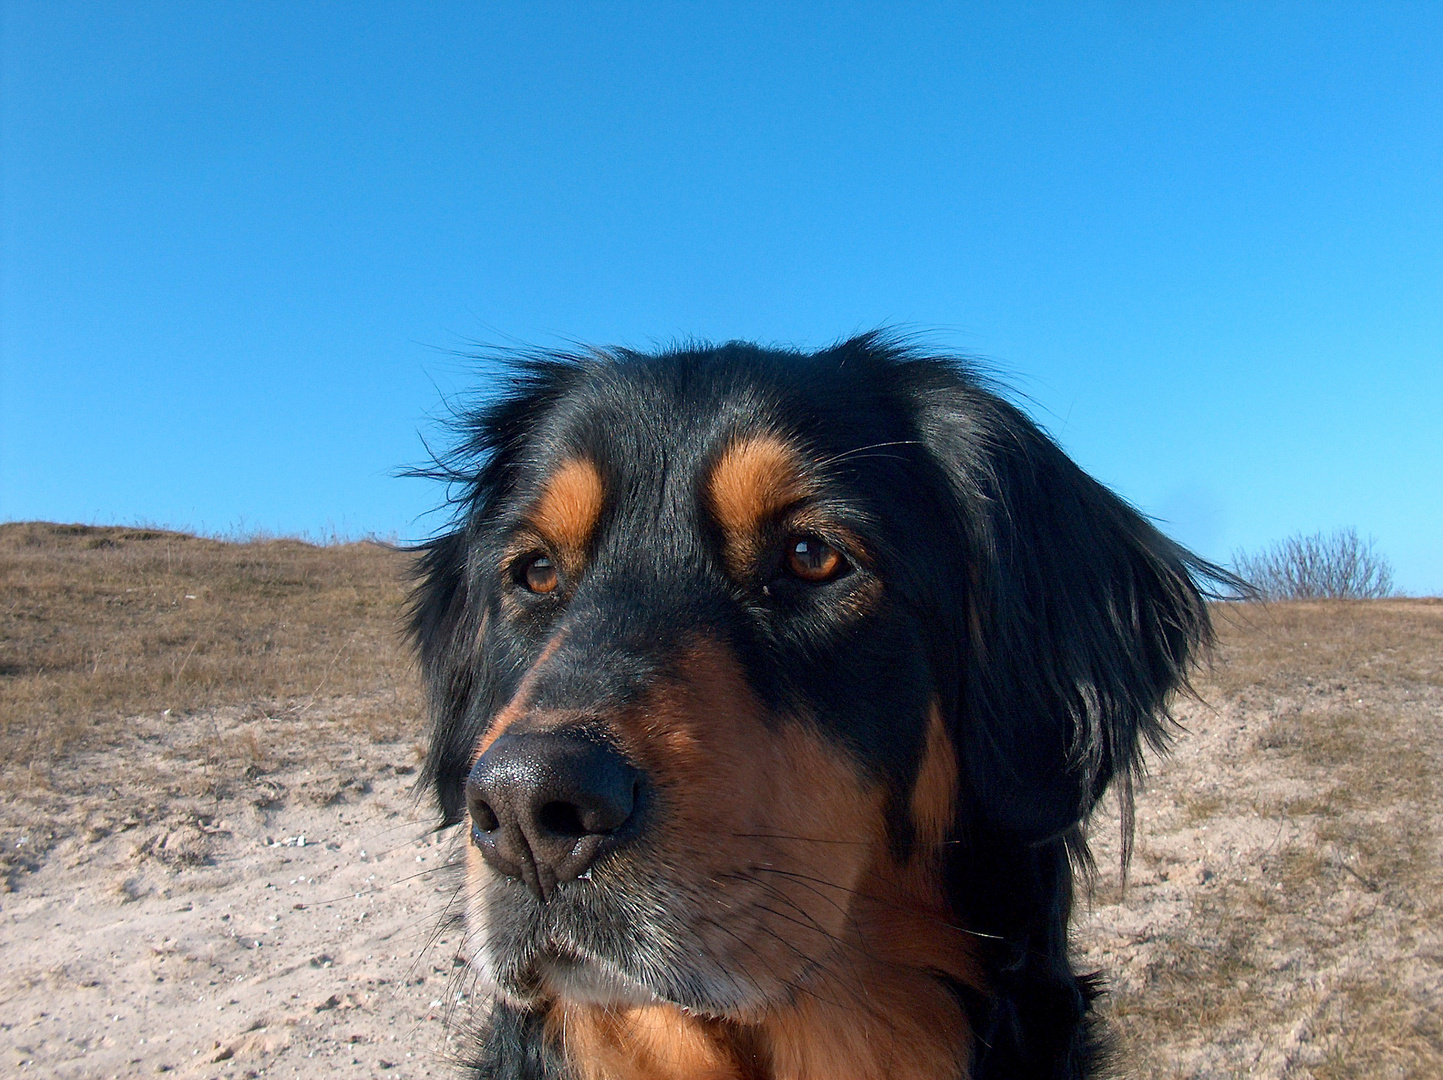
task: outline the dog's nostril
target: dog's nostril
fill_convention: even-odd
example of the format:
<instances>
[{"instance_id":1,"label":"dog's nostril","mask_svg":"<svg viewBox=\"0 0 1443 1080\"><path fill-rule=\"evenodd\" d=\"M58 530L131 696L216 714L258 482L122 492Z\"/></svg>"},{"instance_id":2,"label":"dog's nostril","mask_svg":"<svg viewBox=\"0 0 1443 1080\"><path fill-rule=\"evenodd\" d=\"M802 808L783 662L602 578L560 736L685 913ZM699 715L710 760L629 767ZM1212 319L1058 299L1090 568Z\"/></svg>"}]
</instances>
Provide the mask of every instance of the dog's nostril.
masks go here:
<instances>
[{"instance_id":1,"label":"dog's nostril","mask_svg":"<svg viewBox=\"0 0 1443 1080\"><path fill-rule=\"evenodd\" d=\"M538 814L538 821L542 828L555 835L573 837L581 837L595 831L587 828L583 821L580 809L570 802L553 801L542 806Z\"/></svg>"},{"instance_id":2,"label":"dog's nostril","mask_svg":"<svg viewBox=\"0 0 1443 1080\"><path fill-rule=\"evenodd\" d=\"M471 803L469 809L475 828L483 832L494 832L499 826L499 820L489 804L482 799L474 799Z\"/></svg>"}]
</instances>

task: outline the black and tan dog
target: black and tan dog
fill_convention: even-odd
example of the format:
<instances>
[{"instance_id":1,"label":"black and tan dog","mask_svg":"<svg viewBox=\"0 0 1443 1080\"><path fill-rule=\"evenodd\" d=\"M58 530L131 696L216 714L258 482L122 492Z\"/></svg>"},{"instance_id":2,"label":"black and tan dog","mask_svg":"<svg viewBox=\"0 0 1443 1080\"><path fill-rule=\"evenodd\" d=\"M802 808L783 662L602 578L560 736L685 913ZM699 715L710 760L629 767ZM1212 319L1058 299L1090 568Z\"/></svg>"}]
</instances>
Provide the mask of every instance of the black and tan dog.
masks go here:
<instances>
[{"instance_id":1,"label":"black and tan dog","mask_svg":"<svg viewBox=\"0 0 1443 1080\"><path fill-rule=\"evenodd\" d=\"M1080 827L1112 781L1129 788L1143 744L1163 741L1167 702L1211 632L1199 580L1218 576L1075 466L1042 432L956 361L919 355L874 334L810 356L738 344L649 355L624 351L516 360L509 393L470 417L449 477L462 482L457 528L425 546L413 620L435 715L429 772L448 821L470 820L467 920L471 959L497 990L475 1057L475 1076L556 1080L855 1080L1088 1076L1099 1065L1101 1037L1088 1015L1095 983L1073 971L1067 950L1074 863L1086 856Z\"/></svg>"}]
</instances>

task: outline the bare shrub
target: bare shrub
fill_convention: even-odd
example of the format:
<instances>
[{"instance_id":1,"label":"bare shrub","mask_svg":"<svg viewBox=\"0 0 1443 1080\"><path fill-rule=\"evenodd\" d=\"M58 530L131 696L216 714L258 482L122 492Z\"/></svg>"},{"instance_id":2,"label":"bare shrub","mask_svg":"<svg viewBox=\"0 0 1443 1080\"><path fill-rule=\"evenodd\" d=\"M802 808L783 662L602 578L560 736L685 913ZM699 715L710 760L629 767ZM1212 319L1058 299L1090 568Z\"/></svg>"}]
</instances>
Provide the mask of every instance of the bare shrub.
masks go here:
<instances>
[{"instance_id":1,"label":"bare shrub","mask_svg":"<svg viewBox=\"0 0 1443 1080\"><path fill-rule=\"evenodd\" d=\"M1254 554L1239 550L1232 555L1235 572L1257 589L1264 600L1373 599L1394 595L1392 566L1386 557L1376 551L1373 539L1363 540L1354 528L1345 528L1329 534L1297 535L1278 542Z\"/></svg>"}]
</instances>

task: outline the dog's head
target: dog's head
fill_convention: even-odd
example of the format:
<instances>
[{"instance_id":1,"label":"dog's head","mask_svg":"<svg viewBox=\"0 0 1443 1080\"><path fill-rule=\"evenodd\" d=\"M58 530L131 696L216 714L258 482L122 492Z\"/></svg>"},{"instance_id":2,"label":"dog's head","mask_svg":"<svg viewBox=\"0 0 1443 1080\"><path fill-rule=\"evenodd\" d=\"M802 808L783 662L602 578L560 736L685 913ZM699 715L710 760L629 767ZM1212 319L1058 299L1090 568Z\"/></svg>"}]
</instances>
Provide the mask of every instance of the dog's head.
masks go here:
<instances>
[{"instance_id":1,"label":"dog's head","mask_svg":"<svg viewBox=\"0 0 1443 1080\"><path fill-rule=\"evenodd\" d=\"M915 1026L953 1031L927 1053L966 1060L960 1001L989 983L957 896L955 866L979 840L1027 849L1073 834L1112 780L1136 767L1141 743L1162 739L1165 703L1209 629L1192 558L1082 472L1018 410L987 391L963 366L864 337L811 356L738 345L647 355L624 351L519 362L508 394L471 417L457 468L463 483L457 529L426 546L413 619L436 721L428 768L446 819L469 823L468 918L473 952L512 1007L582 1021L587 1014L689 1017L767 1042L747 1054L804 1054L802 1029L830 1010L835 1039L858 1014L916 1012Z\"/></svg>"}]
</instances>

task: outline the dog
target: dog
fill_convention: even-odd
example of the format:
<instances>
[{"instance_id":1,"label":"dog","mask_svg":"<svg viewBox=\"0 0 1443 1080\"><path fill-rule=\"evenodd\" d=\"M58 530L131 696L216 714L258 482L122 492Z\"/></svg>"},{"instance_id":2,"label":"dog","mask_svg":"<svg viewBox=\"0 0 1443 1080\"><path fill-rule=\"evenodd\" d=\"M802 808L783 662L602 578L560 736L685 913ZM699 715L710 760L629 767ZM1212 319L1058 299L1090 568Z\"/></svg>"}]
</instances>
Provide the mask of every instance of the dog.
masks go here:
<instances>
[{"instance_id":1,"label":"dog","mask_svg":"<svg viewBox=\"0 0 1443 1080\"><path fill-rule=\"evenodd\" d=\"M421 546L411 620L434 723L425 775L446 822L469 827L464 893L468 960L494 993L469 1062L473 1076L511 1080L929 1080L1090 1077L1106 1064L1107 1034L1092 1010L1100 979L1073 971L1067 936L1076 875L1089 865L1083 826L1109 786L1118 785L1126 819L1143 748L1166 745L1169 701L1213 636L1206 602L1223 572L1186 551L1080 468L969 365L874 332L811 354L737 343L648 353L622 349L512 358L502 394L461 418L462 440L436 474L454 483L455 526Z\"/></svg>"}]
</instances>

